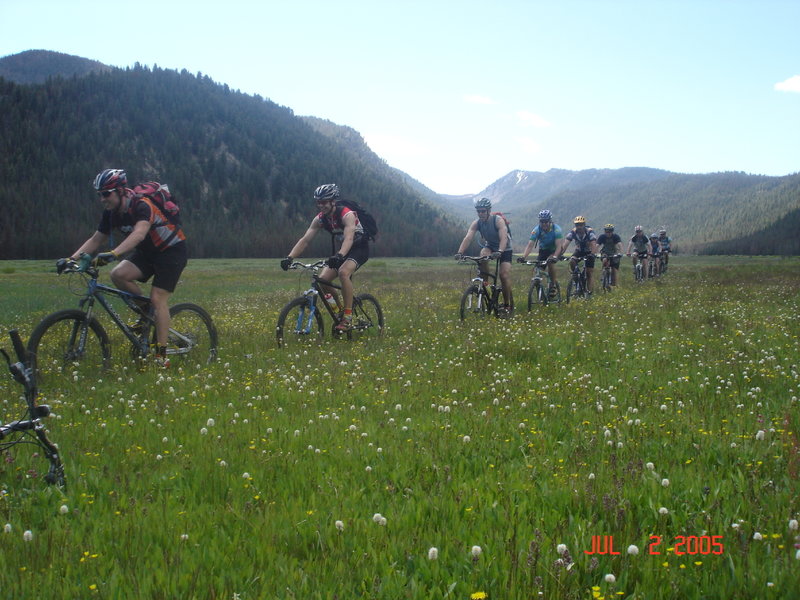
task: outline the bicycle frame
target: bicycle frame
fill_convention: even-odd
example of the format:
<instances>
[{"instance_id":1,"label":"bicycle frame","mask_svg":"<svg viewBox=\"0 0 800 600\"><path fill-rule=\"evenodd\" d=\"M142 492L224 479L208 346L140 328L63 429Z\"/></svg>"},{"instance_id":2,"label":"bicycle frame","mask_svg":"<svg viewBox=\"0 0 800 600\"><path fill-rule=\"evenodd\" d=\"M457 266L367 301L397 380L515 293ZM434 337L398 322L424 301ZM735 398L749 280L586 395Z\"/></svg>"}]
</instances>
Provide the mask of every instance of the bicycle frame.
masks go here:
<instances>
[{"instance_id":1,"label":"bicycle frame","mask_svg":"<svg viewBox=\"0 0 800 600\"><path fill-rule=\"evenodd\" d=\"M488 311L498 315L499 303L499 299L502 292L502 287L497 283L499 276L500 259L495 259L495 270L494 274L480 269L480 263L489 261L491 259L488 255L475 257L471 256L462 256L461 262L473 261L478 271L477 276L471 280L470 285L477 286L482 292L478 299L478 308L481 308L481 302L486 302ZM490 294L486 287L492 288ZM488 277L488 280L483 278Z\"/></svg>"},{"instance_id":2,"label":"bicycle frame","mask_svg":"<svg viewBox=\"0 0 800 600\"><path fill-rule=\"evenodd\" d=\"M151 328L156 325L151 314L151 301L148 297L118 289L99 282L99 271L97 267L90 265L91 256L87 259L82 257L80 263L75 263L74 268L69 266L62 272L67 273L81 273L88 276L87 286L83 296L79 301L79 309L86 313L87 317L79 331L73 331L69 341L71 346L75 341L75 335L80 335L78 347L82 352L85 347L90 322L94 312L95 302L99 303L115 324L130 342L141 357L146 357L150 350L149 340ZM114 296L120 298L128 308L144 320L146 326L142 332L136 332L126 323L105 296ZM168 333L186 344L182 347L169 348L167 352L170 355L186 354L193 348L193 342L183 334L171 328Z\"/></svg>"},{"instance_id":3,"label":"bicycle frame","mask_svg":"<svg viewBox=\"0 0 800 600\"><path fill-rule=\"evenodd\" d=\"M307 265L296 261L290 265L289 269L303 268L312 271L311 278L311 287L302 293L302 296L308 299L308 315L303 307L298 314L295 333L308 334L312 331L315 316L314 315L318 308L318 299L326 294L322 286L324 286L341 291L341 285L336 284L331 281L321 279L318 274L318 271L325 266L325 261L319 261ZM326 309L332 320L336 323L339 319L338 315L328 303L327 301L320 302Z\"/></svg>"}]
</instances>

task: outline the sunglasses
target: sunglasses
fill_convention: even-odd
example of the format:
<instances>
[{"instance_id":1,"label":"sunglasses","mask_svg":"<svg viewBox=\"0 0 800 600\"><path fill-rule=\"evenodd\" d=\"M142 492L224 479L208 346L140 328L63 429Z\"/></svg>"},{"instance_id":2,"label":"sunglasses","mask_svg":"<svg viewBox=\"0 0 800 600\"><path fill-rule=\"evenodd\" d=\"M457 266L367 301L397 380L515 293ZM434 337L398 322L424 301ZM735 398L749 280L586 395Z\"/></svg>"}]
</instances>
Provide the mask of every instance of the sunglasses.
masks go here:
<instances>
[{"instance_id":1,"label":"sunglasses","mask_svg":"<svg viewBox=\"0 0 800 600\"><path fill-rule=\"evenodd\" d=\"M476 209L476 212L479 214L485 214L489 212L489 210L487 209Z\"/></svg>"},{"instance_id":2,"label":"sunglasses","mask_svg":"<svg viewBox=\"0 0 800 600\"><path fill-rule=\"evenodd\" d=\"M116 190L106 190L102 191L98 191L97 194L100 197L107 198Z\"/></svg>"}]
</instances>

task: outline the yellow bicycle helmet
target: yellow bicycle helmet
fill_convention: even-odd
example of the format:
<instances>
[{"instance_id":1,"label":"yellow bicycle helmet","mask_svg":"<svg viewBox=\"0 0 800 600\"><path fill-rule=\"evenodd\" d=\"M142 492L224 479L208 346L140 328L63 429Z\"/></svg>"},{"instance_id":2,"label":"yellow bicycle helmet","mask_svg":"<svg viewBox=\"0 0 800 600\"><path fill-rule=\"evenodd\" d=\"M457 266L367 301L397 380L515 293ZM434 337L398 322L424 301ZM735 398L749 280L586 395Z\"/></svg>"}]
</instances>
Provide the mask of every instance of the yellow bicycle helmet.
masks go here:
<instances>
[{"instance_id":1,"label":"yellow bicycle helmet","mask_svg":"<svg viewBox=\"0 0 800 600\"><path fill-rule=\"evenodd\" d=\"M576 216L573 222L575 224L586 224L586 218L583 216Z\"/></svg>"}]
</instances>

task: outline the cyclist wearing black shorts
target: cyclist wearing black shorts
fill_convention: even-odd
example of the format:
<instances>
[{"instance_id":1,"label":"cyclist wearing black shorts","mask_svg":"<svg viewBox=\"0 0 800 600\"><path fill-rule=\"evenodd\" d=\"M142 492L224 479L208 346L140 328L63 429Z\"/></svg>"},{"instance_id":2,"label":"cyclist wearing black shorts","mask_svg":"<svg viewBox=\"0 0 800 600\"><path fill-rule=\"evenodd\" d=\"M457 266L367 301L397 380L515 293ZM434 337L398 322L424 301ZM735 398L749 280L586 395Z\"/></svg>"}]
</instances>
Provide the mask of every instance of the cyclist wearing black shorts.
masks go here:
<instances>
[{"instance_id":1,"label":"cyclist wearing black shorts","mask_svg":"<svg viewBox=\"0 0 800 600\"><path fill-rule=\"evenodd\" d=\"M649 250L648 246L649 244L647 236L644 235L642 226L638 224L635 228L635 232L629 242L626 252L626 256L632 256L632 262L634 269L634 276L635 274L635 268L638 262L642 263L643 272L646 277L648 262L648 256ZM635 251L632 255L631 251L632 247Z\"/></svg>"},{"instance_id":2,"label":"cyclist wearing black shorts","mask_svg":"<svg viewBox=\"0 0 800 600\"><path fill-rule=\"evenodd\" d=\"M313 197L317 207L320 211L313 220L305 233L281 262L281 268L287 270L293 260L301 255L319 231L326 230L340 243L339 252L327 259L327 267L320 273L320 279L331 281L338 276L341 286L344 309L340 320L335 329L341 333L352 329L352 310L354 294L351 276L369 259L368 238L356 212L345 206L337 206L337 200L341 196L337 184L323 184L315 189ZM331 294L336 295L336 288L327 288Z\"/></svg>"},{"instance_id":3,"label":"cyclist wearing black shorts","mask_svg":"<svg viewBox=\"0 0 800 600\"><path fill-rule=\"evenodd\" d=\"M186 238L180 225L173 219L168 218L161 209L148 199L140 197L126 187L128 182L126 172L120 169L106 169L97 175L94 181L94 188L104 209L97 231L89 238L71 255L71 259L78 260L83 253L93 254L110 242L113 246L112 231L117 229L127 236L109 251L99 253L96 258L100 265L122 259L111 271L109 276L117 288L135 294L142 295L138 282L145 282L153 278L150 294L156 328L157 347L155 356L158 363L165 367L169 366L166 351L170 321L168 301L178 282L187 262Z\"/></svg>"},{"instance_id":4,"label":"cyclist wearing black shorts","mask_svg":"<svg viewBox=\"0 0 800 600\"><path fill-rule=\"evenodd\" d=\"M618 234L614 233L614 224L606 224L604 227L604 233L598 236L597 243L600 248L601 255L605 255L603 262L604 267L610 263L611 268L612 286L617 286L617 276L619 269L621 257L617 256L622 254L622 243L621 238Z\"/></svg>"},{"instance_id":5,"label":"cyclist wearing black shorts","mask_svg":"<svg viewBox=\"0 0 800 600\"><path fill-rule=\"evenodd\" d=\"M560 258L566 251L573 240L577 248L570 259L570 272L574 271L577 266L577 259L585 256L586 270L586 287L589 294L591 294L593 289L593 275L595 260L595 255L597 252L597 238L592 228L588 227L584 216L576 216L573 222L575 227L566 235L562 248L555 254L556 258Z\"/></svg>"},{"instance_id":6,"label":"cyclist wearing black shorts","mask_svg":"<svg viewBox=\"0 0 800 600\"><path fill-rule=\"evenodd\" d=\"M474 205L478 218L471 223L455 257L458 261L472 241L476 233L480 233L481 239L481 256L490 256L494 259L500 259L499 276L505 304L501 308L506 314L510 313L512 305L511 274L511 265L513 254L511 233L504 218L498 214L491 214L491 201L487 198L481 198L474 201ZM486 274L485 263L481 263L480 267L484 277L484 281L488 280L488 274Z\"/></svg>"}]
</instances>

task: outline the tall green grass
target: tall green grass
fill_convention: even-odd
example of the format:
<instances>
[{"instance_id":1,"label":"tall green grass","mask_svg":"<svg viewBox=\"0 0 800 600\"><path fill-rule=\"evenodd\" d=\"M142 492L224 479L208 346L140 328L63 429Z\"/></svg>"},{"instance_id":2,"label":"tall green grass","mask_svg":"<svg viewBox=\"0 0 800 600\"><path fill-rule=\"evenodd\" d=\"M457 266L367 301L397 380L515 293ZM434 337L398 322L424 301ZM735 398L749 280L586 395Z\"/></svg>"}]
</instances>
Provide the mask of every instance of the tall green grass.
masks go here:
<instances>
[{"instance_id":1,"label":"tall green grass","mask_svg":"<svg viewBox=\"0 0 800 600\"><path fill-rule=\"evenodd\" d=\"M526 312L523 307L530 269L513 265L517 317L465 325L458 321L458 301L472 272L445 259L373 259L356 278L356 289L373 293L384 305L387 327L383 339L369 343L326 340L319 346L286 352L276 348L273 329L281 305L308 286L307 279L280 271L275 260L212 260L191 262L173 301L196 301L210 310L220 331L220 362L202 370L189 365L166 372L136 370L119 338L115 339L113 372L55 383L41 392L57 414L47 424L65 459L70 488L63 494L6 462L0 468L0 520L3 561L0 573L2 596L16 598L483 598L794 598L800 593L796 521L800 516L800 379L798 361L800 260L675 257L666 278L634 286L628 262L622 267L620 288L608 296ZM0 326L19 328L25 337L46 313L75 304L65 284L42 262L6 262L1 265ZM721 536L722 554L679 554L678 536ZM20 390L8 377L0 383L3 419L13 419ZM611 536L618 555L588 556L593 536ZM662 539L650 554L651 535Z\"/></svg>"}]
</instances>

